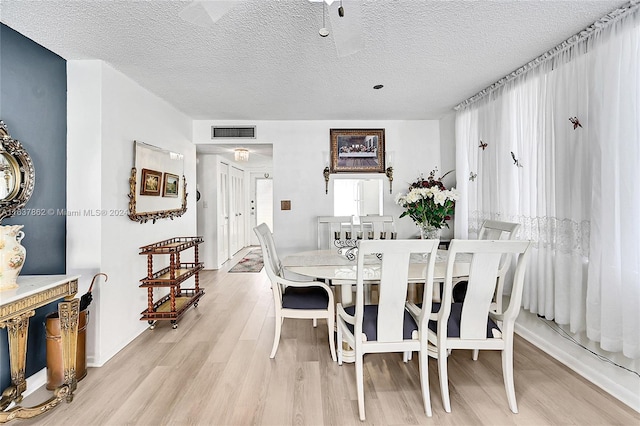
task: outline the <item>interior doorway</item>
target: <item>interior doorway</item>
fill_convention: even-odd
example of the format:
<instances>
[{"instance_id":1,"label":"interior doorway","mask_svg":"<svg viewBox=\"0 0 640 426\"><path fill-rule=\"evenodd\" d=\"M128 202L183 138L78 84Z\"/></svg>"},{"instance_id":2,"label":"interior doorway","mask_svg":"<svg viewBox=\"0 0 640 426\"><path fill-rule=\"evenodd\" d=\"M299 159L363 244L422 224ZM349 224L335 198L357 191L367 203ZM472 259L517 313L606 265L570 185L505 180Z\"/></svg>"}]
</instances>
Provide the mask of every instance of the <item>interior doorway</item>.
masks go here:
<instances>
[{"instance_id":1,"label":"interior doorway","mask_svg":"<svg viewBox=\"0 0 640 426\"><path fill-rule=\"evenodd\" d=\"M212 242L203 248L202 255L206 265L214 269L218 269L239 251L249 245L259 245L253 231L257 220L268 223L272 227L275 208L273 204L273 182L270 175L273 171L273 146L269 144L197 144L197 188L202 197L197 206L198 217L197 224L198 234L204 236L206 242ZM249 161L236 161L234 155L234 147L242 146L249 149ZM255 179L261 179L260 183L256 183ZM256 192L256 184L260 188Z\"/></svg>"},{"instance_id":2,"label":"interior doorway","mask_svg":"<svg viewBox=\"0 0 640 426\"><path fill-rule=\"evenodd\" d=\"M253 227L263 223L267 224L272 231L273 229L273 181L269 173L260 174L258 173L251 173L251 198L250 203L251 227L252 229L250 243L252 245L260 245L257 237L253 231Z\"/></svg>"}]
</instances>

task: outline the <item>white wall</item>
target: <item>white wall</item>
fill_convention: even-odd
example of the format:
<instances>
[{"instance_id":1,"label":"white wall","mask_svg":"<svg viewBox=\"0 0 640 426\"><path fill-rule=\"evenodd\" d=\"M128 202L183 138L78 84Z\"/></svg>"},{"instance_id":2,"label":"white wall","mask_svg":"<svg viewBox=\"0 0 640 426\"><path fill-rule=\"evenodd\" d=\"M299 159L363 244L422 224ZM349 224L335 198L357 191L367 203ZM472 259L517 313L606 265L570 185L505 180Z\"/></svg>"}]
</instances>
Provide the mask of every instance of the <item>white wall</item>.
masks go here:
<instances>
[{"instance_id":1,"label":"white wall","mask_svg":"<svg viewBox=\"0 0 640 426\"><path fill-rule=\"evenodd\" d=\"M79 294L85 293L93 275L99 271L108 274L109 280L93 290L94 300L90 308L87 351L89 365L102 365L147 328L147 323L140 320L140 314L147 306L147 292L138 287L140 279L147 275L146 257L138 255L140 246L175 236L196 235L195 185L196 181L195 147L191 142L191 119L102 61L68 61L68 185L67 189L68 210L80 210L81 216L67 216L67 273L82 273ZM134 139L184 154L184 167L188 193L187 212L181 217L173 220L162 219L155 223L139 224L128 219L129 176L134 163ZM84 210L102 210L107 215L86 216Z\"/></svg>"},{"instance_id":2,"label":"white wall","mask_svg":"<svg viewBox=\"0 0 640 426\"><path fill-rule=\"evenodd\" d=\"M201 250L202 260L206 269L217 269L222 262L218 257L217 240L218 235L217 226L217 213L218 195L217 190L218 166L220 157L216 155L197 155L197 171L198 187L201 195L201 199L197 204L197 210L198 214L197 223L197 233L205 239Z\"/></svg>"},{"instance_id":3,"label":"white wall","mask_svg":"<svg viewBox=\"0 0 640 426\"><path fill-rule=\"evenodd\" d=\"M198 120L193 123L193 140L195 144L211 144L211 125L234 125L249 124L256 125L258 138L251 143L273 143L274 215L274 232L279 249L285 254L292 251L316 248L316 217L320 215L333 215L333 197L331 193L325 195L325 184L322 173L325 166L322 154L330 152L330 128L385 128L385 150L394 152L394 171L393 194L389 194L388 182L385 177L384 200L384 213L398 217L402 211L395 203L395 195L399 192L405 192L408 185L421 173L427 175L434 166L440 167L440 138L438 121L258 121L246 122ZM418 233L410 217L397 220L397 227L400 239ZM280 200L291 200L291 211L280 211ZM349 174L349 178L364 176L359 174Z\"/></svg>"},{"instance_id":4,"label":"white wall","mask_svg":"<svg viewBox=\"0 0 640 426\"><path fill-rule=\"evenodd\" d=\"M455 170L456 167L455 148L455 112L452 112L441 118L439 122L440 134L441 174L444 174L451 170ZM446 176L443 182L448 188L457 186L456 176L455 171ZM447 222L451 228L446 228L442 230L441 238L453 238L454 234L453 230L455 221L451 220Z\"/></svg>"}]
</instances>

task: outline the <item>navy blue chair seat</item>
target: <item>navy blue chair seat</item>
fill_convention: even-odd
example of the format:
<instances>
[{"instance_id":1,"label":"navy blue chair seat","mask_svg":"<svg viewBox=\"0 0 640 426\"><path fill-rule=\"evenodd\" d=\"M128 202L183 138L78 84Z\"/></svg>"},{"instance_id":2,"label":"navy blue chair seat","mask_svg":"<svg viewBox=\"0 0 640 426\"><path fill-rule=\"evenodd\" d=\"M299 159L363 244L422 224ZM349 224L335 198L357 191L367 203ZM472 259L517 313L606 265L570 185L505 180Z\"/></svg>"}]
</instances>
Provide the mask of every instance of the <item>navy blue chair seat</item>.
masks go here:
<instances>
[{"instance_id":1,"label":"navy blue chair seat","mask_svg":"<svg viewBox=\"0 0 640 426\"><path fill-rule=\"evenodd\" d=\"M448 319L447 328L447 337L460 338L460 327L463 303L457 302L451 304L451 312ZM487 319L487 338L493 338L494 336L492 330L496 330L498 332L502 332L498 326L489 316ZM428 326L432 332L437 333L437 322L430 320ZM441 303L434 302L432 305L432 313L437 313L440 309ZM415 305L422 308L422 304Z\"/></svg>"},{"instance_id":2,"label":"navy blue chair seat","mask_svg":"<svg viewBox=\"0 0 640 426\"><path fill-rule=\"evenodd\" d=\"M289 309L303 309L307 310L312 309L328 309L329 297L326 290L317 286L301 287L287 286L282 295L282 307Z\"/></svg>"},{"instance_id":3,"label":"navy blue chair seat","mask_svg":"<svg viewBox=\"0 0 640 426\"><path fill-rule=\"evenodd\" d=\"M363 332L367 337L367 341L377 341L377 329L378 305L364 305L363 326ZM412 339L412 335L414 331L417 331L418 327L416 322L407 310L404 311L403 334L403 339L408 340ZM355 315L355 306L349 306L343 309L350 315ZM354 333L354 325L346 323L351 333Z\"/></svg>"}]
</instances>

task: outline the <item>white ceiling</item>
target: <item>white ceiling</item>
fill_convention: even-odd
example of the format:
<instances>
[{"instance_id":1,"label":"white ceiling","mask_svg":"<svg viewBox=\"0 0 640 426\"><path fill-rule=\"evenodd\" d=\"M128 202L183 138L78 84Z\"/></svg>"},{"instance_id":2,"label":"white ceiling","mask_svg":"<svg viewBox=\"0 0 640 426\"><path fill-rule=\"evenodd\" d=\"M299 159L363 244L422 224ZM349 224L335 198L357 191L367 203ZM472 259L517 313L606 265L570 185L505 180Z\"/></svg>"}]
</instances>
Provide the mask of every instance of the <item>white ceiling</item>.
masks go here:
<instances>
[{"instance_id":1,"label":"white ceiling","mask_svg":"<svg viewBox=\"0 0 640 426\"><path fill-rule=\"evenodd\" d=\"M214 24L204 27L186 21L178 15L193 1L132 1L62 0L44 1L0 0L0 21L66 59L101 59L122 72L194 119L241 120L392 120L437 119L450 112L455 105L558 44L628 1L618 0L511 0L477 1L358 0L356 5L344 0L345 18L326 16L329 37L323 38L317 33L323 22L322 5L304 0L240 0ZM358 8L361 12L364 49L347 56L338 57L332 23L339 19L347 20ZM383 90L372 90L375 84L384 84Z\"/></svg>"}]
</instances>

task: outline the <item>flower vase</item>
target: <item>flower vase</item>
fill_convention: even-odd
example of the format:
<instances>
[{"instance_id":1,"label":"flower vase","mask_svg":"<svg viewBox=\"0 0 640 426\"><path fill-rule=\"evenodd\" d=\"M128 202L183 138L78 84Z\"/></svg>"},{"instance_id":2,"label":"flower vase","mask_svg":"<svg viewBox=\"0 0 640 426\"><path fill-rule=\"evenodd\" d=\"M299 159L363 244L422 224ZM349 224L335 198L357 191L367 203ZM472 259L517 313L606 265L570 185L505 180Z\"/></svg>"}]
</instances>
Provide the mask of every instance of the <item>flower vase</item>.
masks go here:
<instances>
[{"instance_id":1,"label":"flower vase","mask_svg":"<svg viewBox=\"0 0 640 426\"><path fill-rule=\"evenodd\" d=\"M4 290L13 289L18 287L17 278L24 264L26 253L26 249L20 244L25 234L21 230L24 225L5 225L0 227L0 291Z\"/></svg>"},{"instance_id":2,"label":"flower vase","mask_svg":"<svg viewBox=\"0 0 640 426\"><path fill-rule=\"evenodd\" d=\"M422 223L418 223L417 225L420 231L421 239L439 239L441 235L441 229L431 225Z\"/></svg>"}]
</instances>

